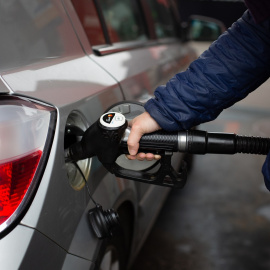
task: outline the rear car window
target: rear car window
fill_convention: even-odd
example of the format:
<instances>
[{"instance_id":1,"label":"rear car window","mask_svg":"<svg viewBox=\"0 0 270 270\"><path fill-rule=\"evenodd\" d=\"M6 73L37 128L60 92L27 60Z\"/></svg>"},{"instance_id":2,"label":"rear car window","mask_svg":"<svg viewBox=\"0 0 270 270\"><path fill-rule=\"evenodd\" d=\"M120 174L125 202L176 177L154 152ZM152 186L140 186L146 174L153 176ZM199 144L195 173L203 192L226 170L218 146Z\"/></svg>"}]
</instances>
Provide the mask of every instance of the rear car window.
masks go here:
<instances>
[{"instance_id":1,"label":"rear car window","mask_svg":"<svg viewBox=\"0 0 270 270\"><path fill-rule=\"evenodd\" d=\"M157 38L162 39L162 38L166 38L177 37L177 32L175 28L175 24L173 19L173 15L171 11L171 7L170 2L169 0L145 0L149 6L151 11L151 14L154 24L155 31Z\"/></svg>"},{"instance_id":2,"label":"rear car window","mask_svg":"<svg viewBox=\"0 0 270 270\"><path fill-rule=\"evenodd\" d=\"M105 44L106 43L104 35L99 17L95 6L93 2L93 0L72 0L72 3L75 9L83 27L89 41L92 46Z\"/></svg>"},{"instance_id":3,"label":"rear car window","mask_svg":"<svg viewBox=\"0 0 270 270\"><path fill-rule=\"evenodd\" d=\"M131 0L99 0L99 2L107 27L110 39L112 43L127 41L133 41L146 40L147 37L139 7L138 6L137 1Z\"/></svg>"}]
</instances>

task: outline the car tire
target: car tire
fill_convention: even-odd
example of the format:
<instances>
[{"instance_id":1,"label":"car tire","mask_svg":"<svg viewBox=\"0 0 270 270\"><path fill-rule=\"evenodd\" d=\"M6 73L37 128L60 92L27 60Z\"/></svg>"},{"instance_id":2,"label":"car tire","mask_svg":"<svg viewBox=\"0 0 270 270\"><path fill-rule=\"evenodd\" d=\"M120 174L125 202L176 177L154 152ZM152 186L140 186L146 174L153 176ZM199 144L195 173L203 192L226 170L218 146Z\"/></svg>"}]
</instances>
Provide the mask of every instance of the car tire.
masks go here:
<instances>
[{"instance_id":1,"label":"car tire","mask_svg":"<svg viewBox=\"0 0 270 270\"><path fill-rule=\"evenodd\" d=\"M114 237L108 241L103 254L99 267L100 270L125 270L127 265L128 253L125 244L123 231L120 228L117 233L115 233Z\"/></svg>"}]
</instances>

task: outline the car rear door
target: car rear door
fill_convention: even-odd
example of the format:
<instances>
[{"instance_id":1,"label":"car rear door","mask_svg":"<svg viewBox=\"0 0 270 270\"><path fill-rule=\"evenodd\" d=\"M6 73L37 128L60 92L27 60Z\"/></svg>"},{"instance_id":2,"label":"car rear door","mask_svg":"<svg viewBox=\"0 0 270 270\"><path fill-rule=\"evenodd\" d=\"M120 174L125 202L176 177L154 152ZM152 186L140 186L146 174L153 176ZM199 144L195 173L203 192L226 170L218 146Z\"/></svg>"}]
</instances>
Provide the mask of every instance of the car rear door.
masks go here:
<instances>
[{"instance_id":1,"label":"car rear door","mask_svg":"<svg viewBox=\"0 0 270 270\"><path fill-rule=\"evenodd\" d=\"M81 42L81 44L86 54L117 80L122 90L126 100L133 100L144 102L153 96L154 90L157 86L164 83L176 73L185 69L190 62L195 56L194 52L187 46L181 43L179 37L180 31L175 26L177 22L177 18L174 13L176 10L176 6L173 13L173 2L166 0L146 0L142 1L124 0L102 0L98 1L90 0L66 0L66 4L70 12L75 30ZM140 220L141 224L141 228L146 228L153 218L154 213L156 213L167 193L167 189L140 183L136 183L138 190L138 195L142 211ZM160 203L155 202L158 196ZM142 236L146 231L141 231Z\"/></svg>"}]
</instances>

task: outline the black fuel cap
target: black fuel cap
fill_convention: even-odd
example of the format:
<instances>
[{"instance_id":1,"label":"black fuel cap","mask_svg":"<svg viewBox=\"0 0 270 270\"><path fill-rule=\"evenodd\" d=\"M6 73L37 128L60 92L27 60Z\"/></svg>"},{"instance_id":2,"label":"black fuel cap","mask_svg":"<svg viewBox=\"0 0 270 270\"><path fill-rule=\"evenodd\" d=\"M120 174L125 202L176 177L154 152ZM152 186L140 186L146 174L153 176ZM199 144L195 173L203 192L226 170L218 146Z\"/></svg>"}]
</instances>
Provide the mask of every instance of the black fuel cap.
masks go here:
<instances>
[{"instance_id":1,"label":"black fuel cap","mask_svg":"<svg viewBox=\"0 0 270 270\"><path fill-rule=\"evenodd\" d=\"M116 227L120 225L119 221L119 217L118 213L113 210L114 209L103 210L101 205L97 204L97 206L89 211L88 215L89 217L89 221L96 235L99 239L109 238L113 235L113 231Z\"/></svg>"}]
</instances>

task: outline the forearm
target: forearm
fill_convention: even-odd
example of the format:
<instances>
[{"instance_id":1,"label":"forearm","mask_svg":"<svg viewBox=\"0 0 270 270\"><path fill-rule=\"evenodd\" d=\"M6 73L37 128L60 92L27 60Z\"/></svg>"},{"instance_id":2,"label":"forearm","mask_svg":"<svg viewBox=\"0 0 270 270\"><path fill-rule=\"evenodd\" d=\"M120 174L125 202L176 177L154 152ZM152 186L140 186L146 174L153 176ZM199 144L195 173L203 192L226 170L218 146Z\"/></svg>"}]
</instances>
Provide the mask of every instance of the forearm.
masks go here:
<instances>
[{"instance_id":1,"label":"forearm","mask_svg":"<svg viewBox=\"0 0 270 270\"><path fill-rule=\"evenodd\" d=\"M260 25L256 25L248 13L245 13L243 17L237 21L234 25L215 42L195 61L190 66L187 71L180 73L175 76L164 86L158 87L155 92L155 99L151 99L145 106L145 108L164 130L176 130L187 129L200 123L209 121L215 119L222 110L232 105L245 97L254 90L268 78L270 74L270 31Z\"/></svg>"}]
</instances>

